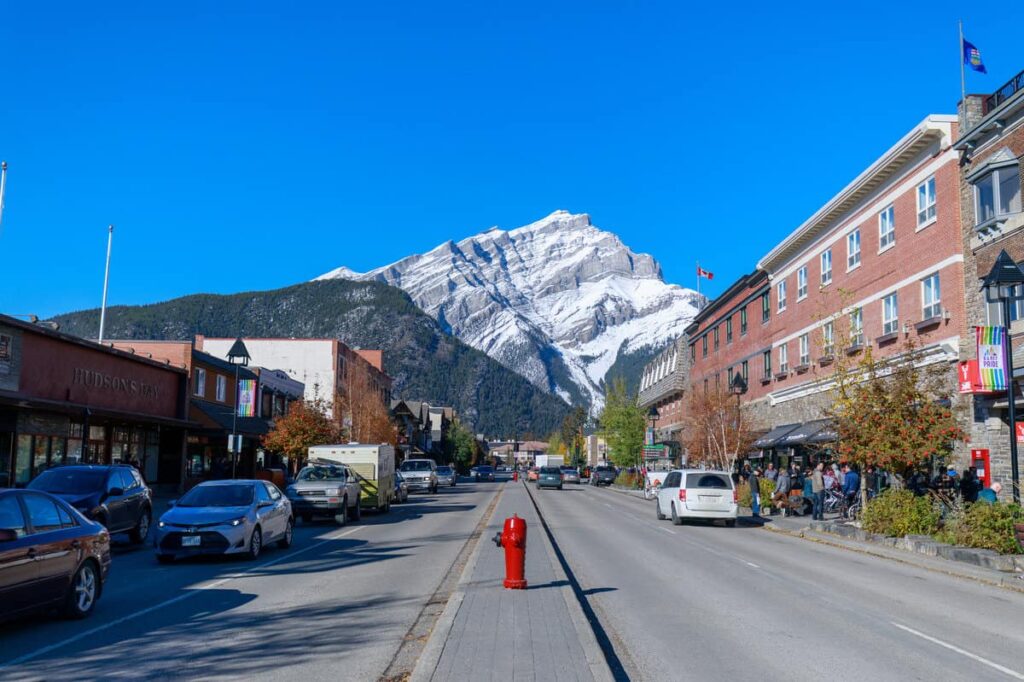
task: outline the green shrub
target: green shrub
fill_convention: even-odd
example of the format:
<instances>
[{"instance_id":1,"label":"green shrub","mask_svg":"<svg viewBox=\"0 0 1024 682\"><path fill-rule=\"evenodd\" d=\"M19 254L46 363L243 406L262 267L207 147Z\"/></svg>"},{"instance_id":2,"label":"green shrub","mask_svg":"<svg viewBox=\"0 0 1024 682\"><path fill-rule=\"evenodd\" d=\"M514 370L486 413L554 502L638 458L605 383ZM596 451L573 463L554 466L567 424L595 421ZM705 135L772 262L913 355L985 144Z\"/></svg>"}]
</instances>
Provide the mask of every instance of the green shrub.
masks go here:
<instances>
[{"instance_id":1,"label":"green shrub","mask_svg":"<svg viewBox=\"0 0 1024 682\"><path fill-rule=\"evenodd\" d=\"M964 513L948 520L945 529L935 536L941 541L961 546L967 547L993 550L1002 554L1014 554L1021 551L1014 534L1014 523L1024 523L1024 509L1017 505L999 502L995 504L977 503L971 504Z\"/></svg>"},{"instance_id":2,"label":"green shrub","mask_svg":"<svg viewBox=\"0 0 1024 682\"><path fill-rule=\"evenodd\" d=\"M862 522L863 528L867 531L893 537L901 537L907 535L933 535L938 529L941 513L929 497L918 497L908 490L899 490L891 489L884 492L869 502L863 513Z\"/></svg>"},{"instance_id":3,"label":"green shrub","mask_svg":"<svg viewBox=\"0 0 1024 682\"><path fill-rule=\"evenodd\" d=\"M762 508L771 506L771 497L774 493L775 483L765 478L759 479L760 503ZM745 482L737 483L737 495L739 507L751 507L752 503L749 484Z\"/></svg>"},{"instance_id":4,"label":"green shrub","mask_svg":"<svg viewBox=\"0 0 1024 682\"><path fill-rule=\"evenodd\" d=\"M624 470L623 472L619 473L614 482L615 485L631 488L643 488L642 477L637 473L632 473Z\"/></svg>"}]
</instances>

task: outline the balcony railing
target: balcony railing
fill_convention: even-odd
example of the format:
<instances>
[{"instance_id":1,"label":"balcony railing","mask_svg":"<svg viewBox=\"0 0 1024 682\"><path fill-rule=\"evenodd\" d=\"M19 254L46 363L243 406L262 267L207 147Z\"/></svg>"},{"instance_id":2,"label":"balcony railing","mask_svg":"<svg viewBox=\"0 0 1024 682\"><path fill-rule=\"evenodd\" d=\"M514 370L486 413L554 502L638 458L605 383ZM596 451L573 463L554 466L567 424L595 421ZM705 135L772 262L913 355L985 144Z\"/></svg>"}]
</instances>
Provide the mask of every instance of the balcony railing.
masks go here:
<instances>
[{"instance_id":1,"label":"balcony railing","mask_svg":"<svg viewBox=\"0 0 1024 682\"><path fill-rule=\"evenodd\" d=\"M986 98L984 110L985 114L987 114L1012 97L1018 92L1024 89L1024 71L1022 71L1005 84L994 93Z\"/></svg>"}]
</instances>

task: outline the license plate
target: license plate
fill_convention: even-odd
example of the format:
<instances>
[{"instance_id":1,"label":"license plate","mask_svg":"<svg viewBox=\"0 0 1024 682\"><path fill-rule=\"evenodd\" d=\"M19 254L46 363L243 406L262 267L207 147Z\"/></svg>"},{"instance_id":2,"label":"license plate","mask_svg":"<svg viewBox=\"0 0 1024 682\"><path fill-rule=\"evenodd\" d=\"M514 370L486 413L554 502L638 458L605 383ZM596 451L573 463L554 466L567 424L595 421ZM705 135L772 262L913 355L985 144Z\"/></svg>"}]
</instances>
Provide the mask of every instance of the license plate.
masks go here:
<instances>
[{"instance_id":1,"label":"license plate","mask_svg":"<svg viewBox=\"0 0 1024 682\"><path fill-rule=\"evenodd\" d=\"M699 496L699 500L702 502L718 502L721 500L721 496Z\"/></svg>"},{"instance_id":2,"label":"license plate","mask_svg":"<svg viewBox=\"0 0 1024 682\"><path fill-rule=\"evenodd\" d=\"M181 544L183 547L194 546L199 546L201 542L201 536L182 536L181 540Z\"/></svg>"}]
</instances>

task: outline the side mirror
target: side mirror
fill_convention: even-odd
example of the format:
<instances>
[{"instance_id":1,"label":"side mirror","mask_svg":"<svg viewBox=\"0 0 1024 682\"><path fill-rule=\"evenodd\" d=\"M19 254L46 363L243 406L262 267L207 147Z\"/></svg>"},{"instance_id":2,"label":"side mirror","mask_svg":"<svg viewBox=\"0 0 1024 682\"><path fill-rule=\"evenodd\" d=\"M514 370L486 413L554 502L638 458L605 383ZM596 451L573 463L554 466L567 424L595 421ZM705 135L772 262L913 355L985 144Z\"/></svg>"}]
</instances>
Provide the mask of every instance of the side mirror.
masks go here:
<instances>
[{"instance_id":1,"label":"side mirror","mask_svg":"<svg viewBox=\"0 0 1024 682\"><path fill-rule=\"evenodd\" d=\"M11 529L0 529L0 543L7 542L11 542L17 540L18 538L17 532Z\"/></svg>"},{"instance_id":2,"label":"side mirror","mask_svg":"<svg viewBox=\"0 0 1024 682\"><path fill-rule=\"evenodd\" d=\"M173 508L176 504L177 503L177 499L172 499L167 503L169 508Z\"/></svg>"},{"instance_id":3,"label":"side mirror","mask_svg":"<svg viewBox=\"0 0 1024 682\"><path fill-rule=\"evenodd\" d=\"M107 495L113 497L124 496L124 490L119 487L115 487L108 490Z\"/></svg>"},{"instance_id":4,"label":"side mirror","mask_svg":"<svg viewBox=\"0 0 1024 682\"><path fill-rule=\"evenodd\" d=\"M349 477L348 475L347 482L349 483L353 483L357 482L357 481L356 477L350 475Z\"/></svg>"}]
</instances>

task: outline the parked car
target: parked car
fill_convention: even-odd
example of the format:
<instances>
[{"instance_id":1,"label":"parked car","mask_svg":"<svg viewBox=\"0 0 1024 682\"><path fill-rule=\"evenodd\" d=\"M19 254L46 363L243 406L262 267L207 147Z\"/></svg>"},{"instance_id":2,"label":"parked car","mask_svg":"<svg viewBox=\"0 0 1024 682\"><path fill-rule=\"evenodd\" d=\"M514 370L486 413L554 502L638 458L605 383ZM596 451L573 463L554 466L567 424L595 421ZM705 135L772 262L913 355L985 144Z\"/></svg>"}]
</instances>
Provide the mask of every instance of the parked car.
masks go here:
<instances>
[{"instance_id":1,"label":"parked car","mask_svg":"<svg viewBox=\"0 0 1024 682\"><path fill-rule=\"evenodd\" d=\"M433 459L407 459L401 465L399 469L406 481L410 492L417 490L423 490L433 494L437 492L438 485L437 466Z\"/></svg>"},{"instance_id":2,"label":"parked car","mask_svg":"<svg viewBox=\"0 0 1024 682\"><path fill-rule=\"evenodd\" d=\"M561 469L563 476L563 483L572 483L579 484L581 481L580 473L577 469L570 467L564 467Z\"/></svg>"},{"instance_id":3,"label":"parked car","mask_svg":"<svg viewBox=\"0 0 1024 682\"><path fill-rule=\"evenodd\" d=\"M722 519L728 527L735 526L738 512L738 495L730 473L725 471L682 469L668 472L657 493L656 504L656 516L660 520L670 517L674 525L679 525L687 518Z\"/></svg>"},{"instance_id":4,"label":"parked car","mask_svg":"<svg viewBox=\"0 0 1024 682\"><path fill-rule=\"evenodd\" d=\"M310 465L301 469L294 482L286 488L286 494L290 502L293 513L307 523L315 517L327 516L333 518L338 525L344 526L350 518L357 521L361 518L360 493L360 483L350 470L344 465Z\"/></svg>"},{"instance_id":5,"label":"parked car","mask_svg":"<svg viewBox=\"0 0 1024 682\"><path fill-rule=\"evenodd\" d=\"M64 500L41 491L0 489L0 620L37 610L57 607L70 617L83 618L90 614L101 595L111 562L110 533L103 525L87 518Z\"/></svg>"},{"instance_id":6,"label":"parked car","mask_svg":"<svg viewBox=\"0 0 1024 682\"><path fill-rule=\"evenodd\" d=\"M608 485L614 482L618 474L617 470L612 465L596 465L591 471L590 480L590 484L595 486Z\"/></svg>"},{"instance_id":7,"label":"parked car","mask_svg":"<svg viewBox=\"0 0 1024 682\"><path fill-rule=\"evenodd\" d=\"M137 544L143 543L148 535L152 517L152 493L137 470L129 465L70 465L55 467L42 472L27 485L28 489L48 492L64 500L86 517L103 525L112 533L128 532L132 541Z\"/></svg>"},{"instance_id":8,"label":"parked car","mask_svg":"<svg viewBox=\"0 0 1024 682\"><path fill-rule=\"evenodd\" d=\"M527 472L527 481L535 481L538 479L539 471L537 467L531 467Z\"/></svg>"},{"instance_id":9,"label":"parked car","mask_svg":"<svg viewBox=\"0 0 1024 682\"><path fill-rule=\"evenodd\" d=\"M282 548L288 548L292 542L294 523L291 503L273 483L257 480L225 480L204 482L196 486L174 503L171 509L162 516L158 522L154 544L157 559L162 563L169 563L177 558L203 554L244 554L250 559L257 559L266 543L275 542Z\"/></svg>"},{"instance_id":10,"label":"parked car","mask_svg":"<svg viewBox=\"0 0 1024 682\"><path fill-rule=\"evenodd\" d=\"M438 466L436 474L437 474L438 484L450 487L456 486L457 474L453 468L449 466Z\"/></svg>"},{"instance_id":11,"label":"parked car","mask_svg":"<svg viewBox=\"0 0 1024 682\"><path fill-rule=\"evenodd\" d=\"M554 466L544 466L539 469L537 481L537 488L553 487L561 490L563 486L563 475L560 467Z\"/></svg>"},{"instance_id":12,"label":"parked car","mask_svg":"<svg viewBox=\"0 0 1024 682\"><path fill-rule=\"evenodd\" d=\"M482 465L477 467L476 468L476 475L475 480L480 481L495 481L495 470L492 466L486 465Z\"/></svg>"},{"instance_id":13,"label":"parked car","mask_svg":"<svg viewBox=\"0 0 1024 682\"><path fill-rule=\"evenodd\" d=\"M398 503L406 502L408 500L409 492L408 486L404 478L400 472L395 472L394 479L395 492L394 497L395 502Z\"/></svg>"}]
</instances>

